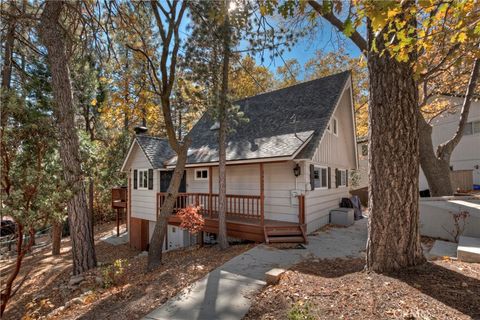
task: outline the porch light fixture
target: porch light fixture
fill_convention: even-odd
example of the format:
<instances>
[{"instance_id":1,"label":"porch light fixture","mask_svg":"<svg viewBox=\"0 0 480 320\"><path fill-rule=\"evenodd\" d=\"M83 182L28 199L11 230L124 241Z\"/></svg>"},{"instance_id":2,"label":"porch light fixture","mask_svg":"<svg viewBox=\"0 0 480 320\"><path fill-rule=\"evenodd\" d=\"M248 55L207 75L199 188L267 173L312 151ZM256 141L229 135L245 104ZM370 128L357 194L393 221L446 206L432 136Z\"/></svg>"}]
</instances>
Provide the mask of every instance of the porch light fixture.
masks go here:
<instances>
[{"instance_id":1,"label":"porch light fixture","mask_svg":"<svg viewBox=\"0 0 480 320\"><path fill-rule=\"evenodd\" d=\"M299 165L298 164L297 162L295 166L293 169L293 170L295 177L301 176L300 175L301 173L301 169Z\"/></svg>"}]
</instances>

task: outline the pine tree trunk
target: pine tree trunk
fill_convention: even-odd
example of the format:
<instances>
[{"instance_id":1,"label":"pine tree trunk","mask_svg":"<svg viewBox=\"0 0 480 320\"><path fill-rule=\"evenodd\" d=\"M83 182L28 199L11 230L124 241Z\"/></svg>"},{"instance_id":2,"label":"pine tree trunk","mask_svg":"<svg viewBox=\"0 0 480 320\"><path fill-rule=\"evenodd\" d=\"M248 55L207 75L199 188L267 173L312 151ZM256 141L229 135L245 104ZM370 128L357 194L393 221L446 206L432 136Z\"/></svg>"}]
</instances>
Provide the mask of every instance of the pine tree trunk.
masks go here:
<instances>
[{"instance_id":1,"label":"pine tree trunk","mask_svg":"<svg viewBox=\"0 0 480 320\"><path fill-rule=\"evenodd\" d=\"M454 190L452 185L450 167L449 162L443 160L438 158L435 153L432 141L432 127L425 120L422 115L419 115L419 132L420 154L420 163L428 184L431 196L445 196L452 195Z\"/></svg>"},{"instance_id":2,"label":"pine tree trunk","mask_svg":"<svg viewBox=\"0 0 480 320\"><path fill-rule=\"evenodd\" d=\"M148 265L147 267L148 271L152 271L161 265L162 259L163 246L168 224L168 219L172 214L177 197L179 189L184 172L187 155L188 145L184 145L181 151L177 155L177 163L171 180L168 188L166 197L159 214L149 246L148 257Z\"/></svg>"},{"instance_id":3,"label":"pine tree trunk","mask_svg":"<svg viewBox=\"0 0 480 320\"><path fill-rule=\"evenodd\" d=\"M61 244L62 228L62 223L57 221L52 224L51 234L52 242L52 255L60 255Z\"/></svg>"},{"instance_id":4,"label":"pine tree trunk","mask_svg":"<svg viewBox=\"0 0 480 320\"><path fill-rule=\"evenodd\" d=\"M48 61L51 73L53 93L55 102L54 109L58 132L60 155L63 167L65 180L72 190L73 194L67 204L72 244L73 266L73 274L76 275L84 272L96 266L96 260L94 242L87 202L84 179L79 151L79 140L77 135L74 117L75 113L71 88L70 75L66 50L66 34L59 21L64 3L59 1L47 1L39 25L39 35L48 52Z\"/></svg>"},{"instance_id":5,"label":"pine tree trunk","mask_svg":"<svg viewBox=\"0 0 480 320\"><path fill-rule=\"evenodd\" d=\"M369 32L370 41L376 41L378 52L369 50L368 59L370 100L369 107L369 204L369 234L367 246L367 269L378 272L387 272L422 263L424 260L420 243L418 202L419 194L418 186L419 166L418 94L413 71L409 63L403 63L389 57L388 53L379 54L384 48L383 31L372 40L372 31Z\"/></svg>"},{"instance_id":6,"label":"pine tree trunk","mask_svg":"<svg viewBox=\"0 0 480 320\"><path fill-rule=\"evenodd\" d=\"M224 8L223 43L223 60L222 81L219 108L219 122L220 126L219 131L219 186L218 209L218 221L219 225L218 238L218 242L221 249L225 249L228 248L228 243L226 223L226 206L227 202L226 195L226 158L227 136L227 111L228 79L230 52L230 29L228 13L229 4L228 0L224 0Z\"/></svg>"}]
</instances>

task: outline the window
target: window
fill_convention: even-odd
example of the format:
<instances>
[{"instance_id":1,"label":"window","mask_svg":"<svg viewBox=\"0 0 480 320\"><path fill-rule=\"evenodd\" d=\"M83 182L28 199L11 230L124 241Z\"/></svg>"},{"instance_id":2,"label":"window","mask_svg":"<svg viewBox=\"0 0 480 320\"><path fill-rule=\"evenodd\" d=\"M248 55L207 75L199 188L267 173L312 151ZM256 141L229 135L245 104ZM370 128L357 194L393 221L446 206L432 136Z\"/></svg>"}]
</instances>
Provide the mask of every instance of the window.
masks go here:
<instances>
[{"instance_id":1,"label":"window","mask_svg":"<svg viewBox=\"0 0 480 320\"><path fill-rule=\"evenodd\" d=\"M465 125L464 130L464 135L468 135L479 134L480 132L480 120L477 121L469 122L468 121Z\"/></svg>"},{"instance_id":2,"label":"window","mask_svg":"<svg viewBox=\"0 0 480 320\"><path fill-rule=\"evenodd\" d=\"M361 146L361 150L362 156L367 156L368 154L368 144L362 144Z\"/></svg>"},{"instance_id":3,"label":"window","mask_svg":"<svg viewBox=\"0 0 480 320\"><path fill-rule=\"evenodd\" d=\"M315 167L314 170L314 182L315 188L320 188L318 189L327 188L328 182L328 172L326 167Z\"/></svg>"},{"instance_id":4,"label":"window","mask_svg":"<svg viewBox=\"0 0 480 320\"><path fill-rule=\"evenodd\" d=\"M142 189L144 190L148 189L148 170L146 169L139 169L138 172L138 189Z\"/></svg>"},{"instance_id":5,"label":"window","mask_svg":"<svg viewBox=\"0 0 480 320\"><path fill-rule=\"evenodd\" d=\"M338 135L338 122L336 118L333 118L333 133L336 135Z\"/></svg>"},{"instance_id":6,"label":"window","mask_svg":"<svg viewBox=\"0 0 480 320\"><path fill-rule=\"evenodd\" d=\"M339 170L339 177L340 179L339 183L339 187L345 187L347 182L347 174L346 170Z\"/></svg>"},{"instance_id":7,"label":"window","mask_svg":"<svg viewBox=\"0 0 480 320\"><path fill-rule=\"evenodd\" d=\"M195 180L208 180L208 169L195 169Z\"/></svg>"}]
</instances>

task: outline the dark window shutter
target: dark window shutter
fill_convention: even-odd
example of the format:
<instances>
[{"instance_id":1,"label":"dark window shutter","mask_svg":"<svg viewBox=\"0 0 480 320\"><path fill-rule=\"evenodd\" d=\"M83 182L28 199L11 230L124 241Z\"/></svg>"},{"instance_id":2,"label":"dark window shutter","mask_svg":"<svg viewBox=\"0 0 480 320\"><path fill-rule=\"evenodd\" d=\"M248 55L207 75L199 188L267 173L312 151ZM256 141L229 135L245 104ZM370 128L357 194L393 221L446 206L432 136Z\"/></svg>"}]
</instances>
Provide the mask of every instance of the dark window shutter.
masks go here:
<instances>
[{"instance_id":1,"label":"dark window shutter","mask_svg":"<svg viewBox=\"0 0 480 320\"><path fill-rule=\"evenodd\" d=\"M133 188L136 189L137 189L138 181L137 183L138 179L138 170L134 170L133 176L134 174L133 181Z\"/></svg>"},{"instance_id":2,"label":"dark window shutter","mask_svg":"<svg viewBox=\"0 0 480 320\"><path fill-rule=\"evenodd\" d=\"M314 190L315 188L315 180L314 169L314 165L312 164L310 164L310 178L311 190Z\"/></svg>"},{"instance_id":3,"label":"dark window shutter","mask_svg":"<svg viewBox=\"0 0 480 320\"><path fill-rule=\"evenodd\" d=\"M335 180L336 188L340 187L339 186L339 171L336 167L335 172Z\"/></svg>"},{"instance_id":4,"label":"dark window shutter","mask_svg":"<svg viewBox=\"0 0 480 320\"><path fill-rule=\"evenodd\" d=\"M345 171L346 177L346 185L348 188L348 179L349 181L348 177L349 178L348 174L348 170Z\"/></svg>"},{"instance_id":5,"label":"dark window shutter","mask_svg":"<svg viewBox=\"0 0 480 320\"><path fill-rule=\"evenodd\" d=\"M149 169L148 172L148 188L149 190L153 190L153 169Z\"/></svg>"},{"instance_id":6,"label":"dark window shutter","mask_svg":"<svg viewBox=\"0 0 480 320\"><path fill-rule=\"evenodd\" d=\"M331 189L331 169L332 168L328 167L328 174L327 172L328 178L327 177L328 181L327 179L328 182L328 189Z\"/></svg>"}]
</instances>

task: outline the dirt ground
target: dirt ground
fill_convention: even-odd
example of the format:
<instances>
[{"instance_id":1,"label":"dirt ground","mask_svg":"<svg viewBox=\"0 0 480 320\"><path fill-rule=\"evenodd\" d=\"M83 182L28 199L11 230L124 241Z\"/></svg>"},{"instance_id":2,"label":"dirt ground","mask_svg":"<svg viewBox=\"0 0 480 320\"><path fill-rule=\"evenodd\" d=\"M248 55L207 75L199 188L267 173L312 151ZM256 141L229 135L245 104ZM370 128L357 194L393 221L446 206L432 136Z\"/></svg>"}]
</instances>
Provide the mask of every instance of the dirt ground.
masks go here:
<instances>
[{"instance_id":1,"label":"dirt ground","mask_svg":"<svg viewBox=\"0 0 480 320\"><path fill-rule=\"evenodd\" d=\"M336 260L310 260L302 262L283 274L280 281L277 285L267 287L254 298L254 302L245 319L287 319L291 320L312 319L480 319L480 264L471 264L447 259L429 262L422 266L387 275L364 272L364 259Z\"/></svg>"},{"instance_id":2,"label":"dirt ground","mask_svg":"<svg viewBox=\"0 0 480 320\"><path fill-rule=\"evenodd\" d=\"M61 256L52 257L49 245L36 250L24 260L23 266L17 281L26 277L25 283L9 303L4 319L131 319L140 318L159 306L182 289L205 275L209 272L235 256L251 248L253 244L234 245L224 252L219 251L216 247L193 247L183 250L169 252L164 255L164 264L157 270L151 273L145 273L146 257L140 256L138 251L129 248L128 244L114 246L98 240L114 228L114 222L95 227L96 252L100 267L85 274L85 280L78 286L70 286L71 270L70 241L63 238ZM123 271L117 274L111 287L105 288L105 272L118 259L123 259ZM0 269L2 281L6 278L14 260L2 260Z\"/></svg>"}]
</instances>

